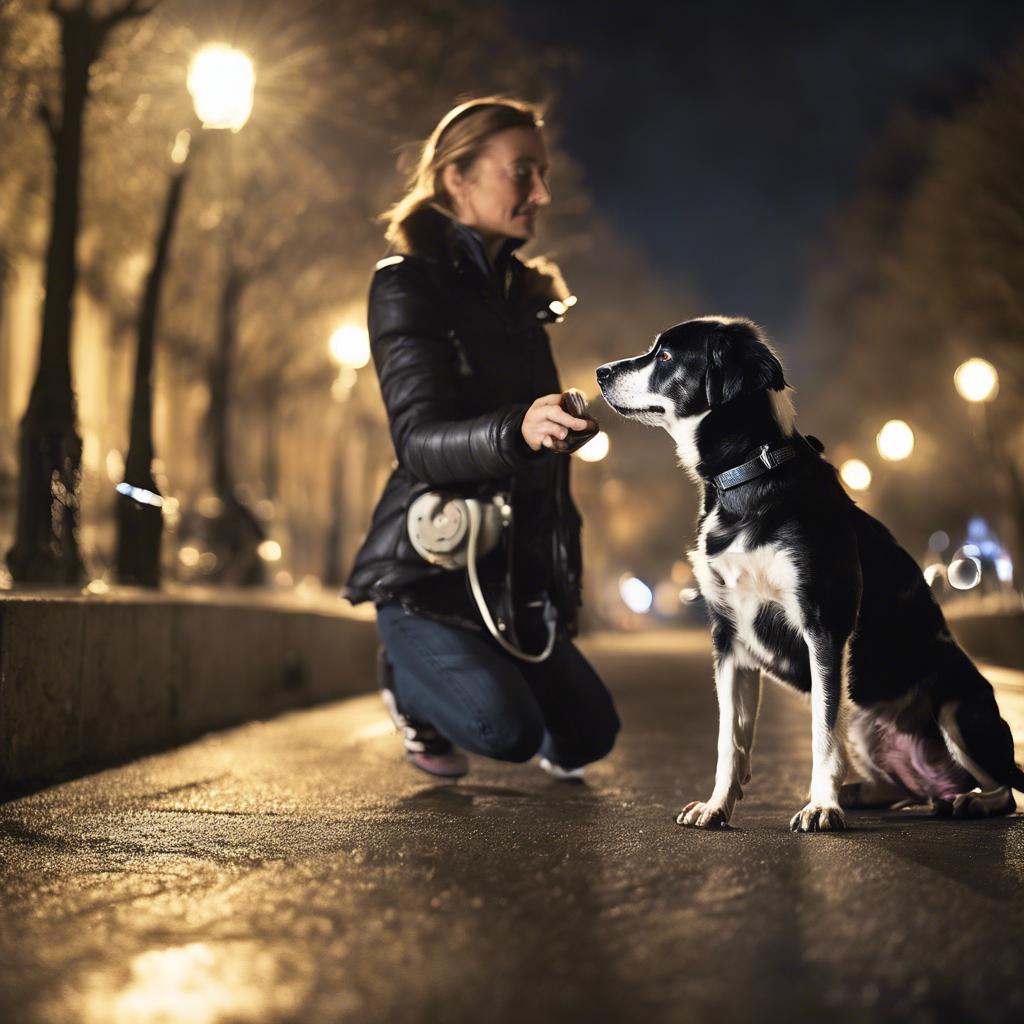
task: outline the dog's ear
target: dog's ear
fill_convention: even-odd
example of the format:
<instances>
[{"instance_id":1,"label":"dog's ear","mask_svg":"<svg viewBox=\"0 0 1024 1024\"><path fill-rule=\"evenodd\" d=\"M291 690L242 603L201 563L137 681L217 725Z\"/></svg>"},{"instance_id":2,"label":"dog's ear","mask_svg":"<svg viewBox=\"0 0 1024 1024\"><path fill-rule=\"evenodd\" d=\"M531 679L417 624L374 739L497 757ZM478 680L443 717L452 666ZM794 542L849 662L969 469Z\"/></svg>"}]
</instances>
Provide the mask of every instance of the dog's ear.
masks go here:
<instances>
[{"instance_id":1,"label":"dog's ear","mask_svg":"<svg viewBox=\"0 0 1024 1024\"><path fill-rule=\"evenodd\" d=\"M766 389L780 392L787 386L782 365L768 346L756 337L746 324L715 331L707 340L706 397L710 408L714 408L743 395Z\"/></svg>"}]
</instances>

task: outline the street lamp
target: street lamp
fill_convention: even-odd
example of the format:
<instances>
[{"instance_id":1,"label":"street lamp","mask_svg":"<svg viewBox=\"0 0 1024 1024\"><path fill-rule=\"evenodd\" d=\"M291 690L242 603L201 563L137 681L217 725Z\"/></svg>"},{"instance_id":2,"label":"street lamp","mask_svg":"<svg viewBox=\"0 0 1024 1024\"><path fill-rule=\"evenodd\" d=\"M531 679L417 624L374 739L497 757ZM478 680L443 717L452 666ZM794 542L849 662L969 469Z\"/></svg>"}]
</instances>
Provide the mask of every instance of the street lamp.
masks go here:
<instances>
[{"instance_id":1,"label":"street lamp","mask_svg":"<svg viewBox=\"0 0 1024 1024\"><path fill-rule=\"evenodd\" d=\"M212 44L203 48L192 61L187 78L187 87L192 96L196 115L205 128L238 131L246 124L252 112L254 97L255 71L251 60L240 51L224 44Z\"/></svg>"},{"instance_id":2,"label":"street lamp","mask_svg":"<svg viewBox=\"0 0 1024 1024\"><path fill-rule=\"evenodd\" d=\"M164 500L153 477L152 464L155 455L152 437L152 369L161 289L168 262L170 244L192 153L191 132L183 130L176 135L170 156L177 169L171 177L151 267L148 273L137 325L137 350L128 452L124 480L117 485L118 499L117 511L118 527L117 573L120 582L155 587L160 584L160 546L162 534ZM240 51L221 45L205 47L192 62L186 79L197 120L204 128L240 131L252 111L255 74L251 60Z\"/></svg>"},{"instance_id":3,"label":"street lamp","mask_svg":"<svg viewBox=\"0 0 1024 1024\"><path fill-rule=\"evenodd\" d=\"M959 365L954 374L954 384L959 395L970 403L984 403L993 400L998 393L999 383L998 373L991 363L981 358L972 358Z\"/></svg>"},{"instance_id":4,"label":"street lamp","mask_svg":"<svg viewBox=\"0 0 1024 1024\"><path fill-rule=\"evenodd\" d=\"M902 461L909 457L914 448L915 440L911 427L904 420L894 419L885 423L877 435L876 440L877 449L882 458L895 462Z\"/></svg>"}]
</instances>

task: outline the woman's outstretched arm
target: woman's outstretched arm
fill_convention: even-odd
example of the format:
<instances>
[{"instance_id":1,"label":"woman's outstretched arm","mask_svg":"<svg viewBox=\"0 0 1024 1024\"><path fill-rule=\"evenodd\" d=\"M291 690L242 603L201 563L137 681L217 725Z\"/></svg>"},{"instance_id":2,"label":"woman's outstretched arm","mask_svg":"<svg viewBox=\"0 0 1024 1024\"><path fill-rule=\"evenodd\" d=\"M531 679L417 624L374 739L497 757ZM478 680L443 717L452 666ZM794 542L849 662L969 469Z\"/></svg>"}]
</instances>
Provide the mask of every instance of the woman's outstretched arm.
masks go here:
<instances>
[{"instance_id":1,"label":"woman's outstretched arm","mask_svg":"<svg viewBox=\"0 0 1024 1024\"><path fill-rule=\"evenodd\" d=\"M415 258L405 258L378 268L371 287L368 316L372 351L388 416L395 450L400 464L426 483L436 485L511 476L533 459L546 457L543 448L535 451L523 436L523 420L530 406L525 403L511 404L470 419L455 419L456 372L451 341L426 268Z\"/></svg>"}]
</instances>

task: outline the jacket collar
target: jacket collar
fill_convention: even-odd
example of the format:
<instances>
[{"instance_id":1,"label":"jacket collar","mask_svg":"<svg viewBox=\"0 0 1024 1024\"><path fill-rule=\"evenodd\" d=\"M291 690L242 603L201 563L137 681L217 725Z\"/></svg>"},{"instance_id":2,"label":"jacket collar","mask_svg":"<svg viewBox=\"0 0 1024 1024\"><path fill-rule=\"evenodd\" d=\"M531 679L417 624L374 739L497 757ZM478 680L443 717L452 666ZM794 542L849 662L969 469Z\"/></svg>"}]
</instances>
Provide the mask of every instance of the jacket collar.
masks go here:
<instances>
[{"instance_id":1,"label":"jacket collar","mask_svg":"<svg viewBox=\"0 0 1024 1024\"><path fill-rule=\"evenodd\" d=\"M452 220L455 243L473 262L485 276L502 282L510 265L512 253L523 245L524 239L507 238L499 250L493 265L489 261L484 240L478 231L460 222Z\"/></svg>"},{"instance_id":2,"label":"jacket collar","mask_svg":"<svg viewBox=\"0 0 1024 1024\"><path fill-rule=\"evenodd\" d=\"M497 262L498 274L490 266L480 237L473 229L459 223L450 212L440 206L426 205L411 213L401 225L400 251L425 258L456 269L466 261L479 268L487 279L497 279L505 284L509 271L522 280L515 288L516 296L512 301L530 308L539 321L546 322L560 321L568 308L574 302L557 266L540 256L523 263L514 253L526 240L509 239L500 251Z\"/></svg>"}]
</instances>

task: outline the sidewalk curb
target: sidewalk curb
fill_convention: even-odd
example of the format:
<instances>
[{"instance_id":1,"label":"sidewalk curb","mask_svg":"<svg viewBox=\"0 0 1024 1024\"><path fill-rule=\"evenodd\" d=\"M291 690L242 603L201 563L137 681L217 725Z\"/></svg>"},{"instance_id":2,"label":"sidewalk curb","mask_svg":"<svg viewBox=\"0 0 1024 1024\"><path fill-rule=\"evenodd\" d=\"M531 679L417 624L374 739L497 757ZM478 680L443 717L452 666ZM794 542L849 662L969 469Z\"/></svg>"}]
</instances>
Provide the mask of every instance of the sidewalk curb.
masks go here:
<instances>
[{"instance_id":1,"label":"sidewalk curb","mask_svg":"<svg viewBox=\"0 0 1024 1024\"><path fill-rule=\"evenodd\" d=\"M0 793L8 794L176 745L210 731L363 692L373 688L377 633L372 619L345 615L341 601L304 609L235 595L217 601L201 596L120 593L99 599L77 595L14 594L0 597Z\"/></svg>"}]
</instances>

